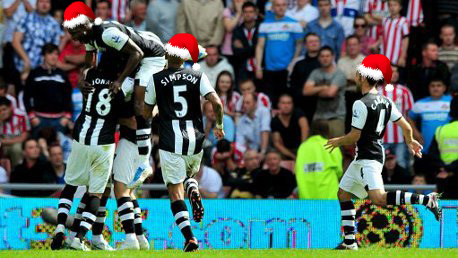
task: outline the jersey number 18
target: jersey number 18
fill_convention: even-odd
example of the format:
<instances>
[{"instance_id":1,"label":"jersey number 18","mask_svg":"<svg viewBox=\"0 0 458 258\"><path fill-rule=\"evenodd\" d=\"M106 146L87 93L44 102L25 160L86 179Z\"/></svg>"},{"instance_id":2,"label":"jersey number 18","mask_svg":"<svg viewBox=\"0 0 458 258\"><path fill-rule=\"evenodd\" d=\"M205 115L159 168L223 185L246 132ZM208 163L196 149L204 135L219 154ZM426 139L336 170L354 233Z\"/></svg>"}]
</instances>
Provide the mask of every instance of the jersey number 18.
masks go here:
<instances>
[{"instance_id":1,"label":"jersey number 18","mask_svg":"<svg viewBox=\"0 0 458 258\"><path fill-rule=\"evenodd\" d=\"M97 112L100 116L105 116L110 113L111 106L110 102L112 98L110 94L109 93L109 89L103 89L99 92L98 97L98 101L95 107L95 108ZM90 111L93 98L93 92L92 92L88 94L85 110L88 114Z\"/></svg>"}]
</instances>

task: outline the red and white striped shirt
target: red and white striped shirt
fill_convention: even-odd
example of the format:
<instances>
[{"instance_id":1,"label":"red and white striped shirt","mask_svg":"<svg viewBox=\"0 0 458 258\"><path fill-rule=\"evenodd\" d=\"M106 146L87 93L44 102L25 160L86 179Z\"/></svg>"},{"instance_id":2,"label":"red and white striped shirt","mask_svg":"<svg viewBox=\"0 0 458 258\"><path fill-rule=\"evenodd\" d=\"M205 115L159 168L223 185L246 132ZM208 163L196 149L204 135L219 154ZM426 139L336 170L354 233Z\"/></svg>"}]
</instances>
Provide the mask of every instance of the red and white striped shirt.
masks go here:
<instances>
[{"instance_id":1,"label":"red and white striped shirt","mask_svg":"<svg viewBox=\"0 0 458 258\"><path fill-rule=\"evenodd\" d=\"M378 87L379 94L384 96L388 98L393 101L393 102L401 113L401 114L406 115L407 112L412 109L413 105L413 97L411 92L408 88L404 86L399 84L395 84L393 91L386 91L384 87ZM399 126L390 121L386 124L386 129L384 137L384 143L403 143L404 141L402 130Z\"/></svg>"},{"instance_id":2,"label":"red and white striped shirt","mask_svg":"<svg viewBox=\"0 0 458 258\"><path fill-rule=\"evenodd\" d=\"M416 27L421 23L423 22L424 17L421 0L410 0L408 4L407 17L408 22L411 27Z\"/></svg>"},{"instance_id":3,"label":"red and white striped shirt","mask_svg":"<svg viewBox=\"0 0 458 258\"><path fill-rule=\"evenodd\" d=\"M384 18L389 16L388 1L386 0L366 0L364 8L364 13L368 14L372 16L378 16ZM382 35L382 31L383 29L382 25L375 25L377 26L372 26L369 31L369 36L375 40L376 40Z\"/></svg>"},{"instance_id":4,"label":"red and white striped shirt","mask_svg":"<svg viewBox=\"0 0 458 258\"><path fill-rule=\"evenodd\" d=\"M128 5L128 0L111 0L112 6L112 14L111 18L114 20L122 23L125 22L126 18L127 11L129 6Z\"/></svg>"},{"instance_id":5,"label":"red and white striped shirt","mask_svg":"<svg viewBox=\"0 0 458 258\"><path fill-rule=\"evenodd\" d=\"M224 110L227 111L232 112L236 112L236 106L241 96L238 92L233 91L232 96L230 101L227 100L227 95L223 96L220 96L221 101L224 107Z\"/></svg>"},{"instance_id":6,"label":"red and white striped shirt","mask_svg":"<svg viewBox=\"0 0 458 258\"><path fill-rule=\"evenodd\" d=\"M0 122L0 137L8 139L13 138L19 136L23 133L29 131L31 128L28 120L26 116L22 114L21 115L21 111L13 111L10 119L6 121L2 122Z\"/></svg>"},{"instance_id":7,"label":"red and white striped shirt","mask_svg":"<svg viewBox=\"0 0 458 258\"><path fill-rule=\"evenodd\" d=\"M382 54L389 58L393 64L397 64L398 60L401 55L402 51L402 41L404 37L408 36L409 32L409 26L405 17L392 18L383 18L383 35Z\"/></svg>"}]
</instances>

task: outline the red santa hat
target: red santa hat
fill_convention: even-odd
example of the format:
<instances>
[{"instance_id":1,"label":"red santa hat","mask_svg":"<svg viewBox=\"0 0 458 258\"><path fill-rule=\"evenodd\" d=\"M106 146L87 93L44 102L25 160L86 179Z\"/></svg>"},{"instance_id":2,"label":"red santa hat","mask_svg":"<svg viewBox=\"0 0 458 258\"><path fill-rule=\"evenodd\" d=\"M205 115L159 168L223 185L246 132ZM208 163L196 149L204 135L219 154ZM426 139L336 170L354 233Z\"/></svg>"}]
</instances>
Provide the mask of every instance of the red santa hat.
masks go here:
<instances>
[{"instance_id":1,"label":"red santa hat","mask_svg":"<svg viewBox=\"0 0 458 258\"><path fill-rule=\"evenodd\" d=\"M168 55L176 56L184 60L188 60L191 59L194 63L192 67L195 70L199 70L200 66L197 62L199 57L199 53L203 53L205 56L205 49L198 45L197 40L192 34L186 33L180 33L173 36L165 46L165 49Z\"/></svg>"},{"instance_id":2,"label":"red santa hat","mask_svg":"<svg viewBox=\"0 0 458 258\"><path fill-rule=\"evenodd\" d=\"M394 88L392 84L390 84L392 73L391 63L389 59L385 56L381 54L374 54L367 56L357 68L357 70L362 77L369 78L378 81L383 79L387 84L385 87L387 91L392 91Z\"/></svg>"},{"instance_id":3,"label":"red santa hat","mask_svg":"<svg viewBox=\"0 0 458 258\"><path fill-rule=\"evenodd\" d=\"M100 18L96 18L94 13L85 3L77 1L79 2L74 2L67 7L64 13L64 19L63 26L68 29L71 29L77 27L77 26L86 24L90 22L89 18L93 20L95 20L95 25L101 24L102 20Z\"/></svg>"}]
</instances>

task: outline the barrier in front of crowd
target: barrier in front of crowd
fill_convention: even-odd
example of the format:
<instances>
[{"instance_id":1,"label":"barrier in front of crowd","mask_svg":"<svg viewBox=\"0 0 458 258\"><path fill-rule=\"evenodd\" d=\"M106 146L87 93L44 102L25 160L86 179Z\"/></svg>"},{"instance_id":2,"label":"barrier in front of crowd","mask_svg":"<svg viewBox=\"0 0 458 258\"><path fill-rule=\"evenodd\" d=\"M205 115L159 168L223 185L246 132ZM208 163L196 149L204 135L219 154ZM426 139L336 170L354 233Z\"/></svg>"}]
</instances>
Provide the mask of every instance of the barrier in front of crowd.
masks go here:
<instances>
[{"instance_id":1,"label":"barrier in front of crowd","mask_svg":"<svg viewBox=\"0 0 458 258\"><path fill-rule=\"evenodd\" d=\"M341 240L340 211L338 202L331 200L204 200L205 216L202 223L192 222L193 230L203 249L276 248L334 248ZM363 248L370 245L431 248L446 247L458 247L457 201L442 201L440 205L450 207L444 210L442 222L437 222L431 212L421 205L384 208L377 207L366 201L358 201L356 205L357 213L357 239ZM49 248L50 239L55 226L43 222L41 214L44 207L57 207L58 199L20 198L0 198L0 227L2 234L0 249L40 249ZM175 224L170 209L170 202L166 200L143 199L138 201L143 210L143 224L153 249L182 248L184 241L179 229ZM108 214L104 236L114 246L118 245L123 239L122 229L117 217L115 200L109 200L107 207ZM71 213L75 212L78 200L75 200Z\"/></svg>"}]
</instances>

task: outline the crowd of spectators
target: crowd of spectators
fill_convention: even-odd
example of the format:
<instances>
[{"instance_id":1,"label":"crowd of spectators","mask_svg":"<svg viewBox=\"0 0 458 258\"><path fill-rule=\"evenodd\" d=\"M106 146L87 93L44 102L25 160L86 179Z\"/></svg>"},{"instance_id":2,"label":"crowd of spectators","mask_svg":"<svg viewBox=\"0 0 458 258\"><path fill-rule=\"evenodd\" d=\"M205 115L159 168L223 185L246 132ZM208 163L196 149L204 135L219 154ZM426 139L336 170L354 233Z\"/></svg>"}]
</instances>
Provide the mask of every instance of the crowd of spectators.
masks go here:
<instances>
[{"instance_id":1,"label":"crowd of spectators","mask_svg":"<svg viewBox=\"0 0 458 258\"><path fill-rule=\"evenodd\" d=\"M209 55L199 62L224 104L225 139L218 141L212 133L215 123L215 115L210 104L202 102L204 130L206 134L204 161L197 177L204 198L275 198L336 199L339 178L355 154L354 145L329 153L322 147L329 137L341 136L349 131L352 103L362 96L357 91L354 77L357 65L369 54L382 53L392 61L394 90L378 89L380 94L390 98L414 128L414 137L424 145L424 159L414 159L408 152L400 128L389 122L383 139L386 150L383 177L386 184L436 184L446 198L457 198L458 149L458 101L455 96L458 91L458 5L452 0L256 0L84 0L101 19L121 22L136 29L154 32L165 43L176 33L192 33ZM0 96L0 183L63 183L66 159L69 153L73 124L81 110L83 97L78 88L85 52L84 45L74 41L62 27L63 11L73 0L2 0L0 23L1 57ZM12 191L19 196L50 196L50 191ZM153 152L156 174L150 181L160 183L160 164Z\"/></svg>"}]
</instances>

